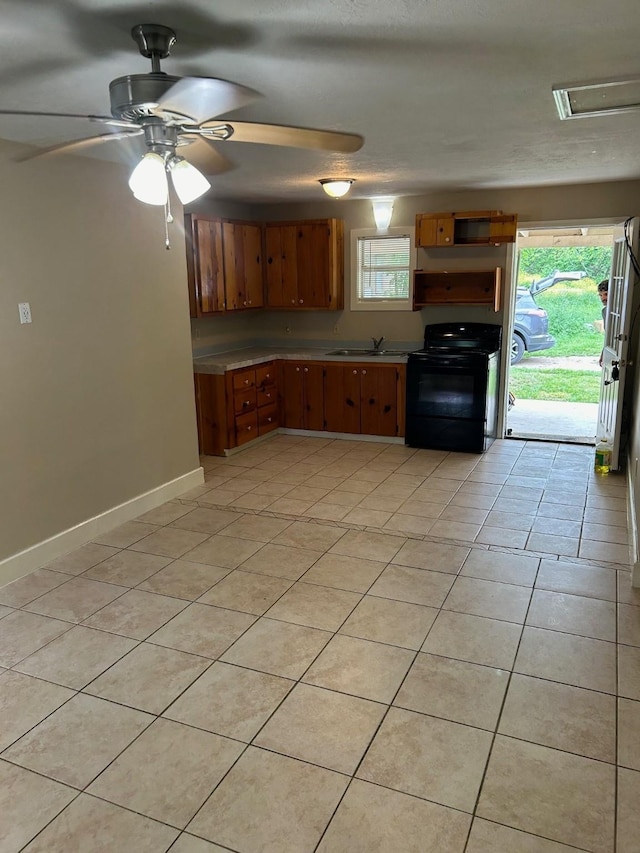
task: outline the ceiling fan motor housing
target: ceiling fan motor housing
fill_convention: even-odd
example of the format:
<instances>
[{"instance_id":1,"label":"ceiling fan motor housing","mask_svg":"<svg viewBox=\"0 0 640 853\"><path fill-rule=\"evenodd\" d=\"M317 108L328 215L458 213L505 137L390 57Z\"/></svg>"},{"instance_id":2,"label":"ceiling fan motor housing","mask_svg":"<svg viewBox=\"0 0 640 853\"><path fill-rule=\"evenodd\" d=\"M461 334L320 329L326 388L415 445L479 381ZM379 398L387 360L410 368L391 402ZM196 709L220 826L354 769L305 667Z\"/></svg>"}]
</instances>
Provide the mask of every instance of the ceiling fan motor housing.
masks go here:
<instances>
[{"instance_id":1,"label":"ceiling fan motor housing","mask_svg":"<svg viewBox=\"0 0 640 853\"><path fill-rule=\"evenodd\" d=\"M114 79L109 86L111 106L111 112L114 118L134 121L152 115L160 99L166 92L170 88L182 78L160 72L152 72L147 74L129 75Z\"/></svg>"}]
</instances>

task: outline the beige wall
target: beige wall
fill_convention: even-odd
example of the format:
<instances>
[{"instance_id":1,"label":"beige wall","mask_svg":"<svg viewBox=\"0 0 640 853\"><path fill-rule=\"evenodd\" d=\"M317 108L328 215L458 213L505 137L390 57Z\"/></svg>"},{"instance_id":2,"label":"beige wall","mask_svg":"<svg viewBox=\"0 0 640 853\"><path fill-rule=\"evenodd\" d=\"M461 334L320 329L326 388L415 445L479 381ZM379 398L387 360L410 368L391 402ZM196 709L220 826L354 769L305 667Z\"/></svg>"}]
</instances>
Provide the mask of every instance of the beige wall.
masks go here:
<instances>
[{"instance_id":1,"label":"beige wall","mask_svg":"<svg viewBox=\"0 0 640 853\"><path fill-rule=\"evenodd\" d=\"M130 196L123 167L84 157L62 157L17 164L12 160L16 147L0 142L0 561L198 467L184 243L181 225L174 226L172 251L165 251L162 211L139 203ZM19 325L17 304L22 301L30 302L34 323Z\"/></svg>"}]
</instances>

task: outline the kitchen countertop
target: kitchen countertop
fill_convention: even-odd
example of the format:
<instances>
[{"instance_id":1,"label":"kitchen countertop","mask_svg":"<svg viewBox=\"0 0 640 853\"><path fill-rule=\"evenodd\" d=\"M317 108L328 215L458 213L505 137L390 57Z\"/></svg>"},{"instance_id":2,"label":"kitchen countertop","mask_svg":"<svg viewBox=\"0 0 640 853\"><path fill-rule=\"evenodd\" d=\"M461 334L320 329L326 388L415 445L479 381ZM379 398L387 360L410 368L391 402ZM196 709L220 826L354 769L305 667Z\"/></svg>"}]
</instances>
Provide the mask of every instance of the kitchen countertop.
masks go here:
<instances>
[{"instance_id":1,"label":"kitchen countertop","mask_svg":"<svg viewBox=\"0 0 640 853\"><path fill-rule=\"evenodd\" d=\"M316 360L342 362L399 363L406 363L408 355L348 356L327 354L341 347L339 343L331 347L298 347L294 348L262 347L249 347L210 355L198 356L193 359L194 373L223 374L229 370L257 365L266 361L278 359L293 360Z\"/></svg>"}]
</instances>

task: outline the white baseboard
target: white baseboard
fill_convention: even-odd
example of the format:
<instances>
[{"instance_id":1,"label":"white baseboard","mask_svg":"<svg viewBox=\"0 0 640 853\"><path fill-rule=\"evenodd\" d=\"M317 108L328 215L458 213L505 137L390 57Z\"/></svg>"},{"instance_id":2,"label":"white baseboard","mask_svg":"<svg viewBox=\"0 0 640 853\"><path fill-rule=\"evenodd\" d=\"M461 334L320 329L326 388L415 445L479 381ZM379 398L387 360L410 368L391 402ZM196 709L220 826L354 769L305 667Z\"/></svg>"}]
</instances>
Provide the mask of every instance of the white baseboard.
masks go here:
<instances>
[{"instance_id":1,"label":"white baseboard","mask_svg":"<svg viewBox=\"0 0 640 853\"><path fill-rule=\"evenodd\" d=\"M631 585L634 587L640 587L640 560L637 521L635 506L635 498L634 479L632 475L631 466L627 465L627 524L630 537L629 545L630 549L631 571Z\"/></svg>"},{"instance_id":2,"label":"white baseboard","mask_svg":"<svg viewBox=\"0 0 640 853\"><path fill-rule=\"evenodd\" d=\"M0 586L27 574L56 558L90 541L98 535L131 520L148 511L204 483L204 469L200 467L95 516L9 557L0 562Z\"/></svg>"},{"instance_id":3,"label":"white baseboard","mask_svg":"<svg viewBox=\"0 0 640 853\"><path fill-rule=\"evenodd\" d=\"M383 443L405 445L405 440L404 436L386 436L352 433L345 433L325 431L309 430L305 430L281 427L278 431L279 434L332 439L339 439L355 441Z\"/></svg>"}]
</instances>

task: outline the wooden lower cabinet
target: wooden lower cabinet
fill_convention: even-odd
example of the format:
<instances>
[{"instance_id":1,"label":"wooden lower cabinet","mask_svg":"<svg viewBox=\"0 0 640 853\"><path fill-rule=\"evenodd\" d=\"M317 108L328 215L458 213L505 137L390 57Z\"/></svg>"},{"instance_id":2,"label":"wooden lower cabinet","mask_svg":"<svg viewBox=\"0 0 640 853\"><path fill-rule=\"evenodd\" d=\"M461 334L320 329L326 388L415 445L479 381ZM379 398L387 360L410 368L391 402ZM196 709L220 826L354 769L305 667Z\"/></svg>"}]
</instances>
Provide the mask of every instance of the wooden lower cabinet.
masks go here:
<instances>
[{"instance_id":1,"label":"wooden lower cabinet","mask_svg":"<svg viewBox=\"0 0 640 853\"><path fill-rule=\"evenodd\" d=\"M230 371L223 375L195 374L197 421L200 452L206 455L224 455L224 450L240 446L281 426L292 429L386 436L404 436L405 384L406 368L404 364L381 364L342 362L282 361Z\"/></svg>"},{"instance_id":2,"label":"wooden lower cabinet","mask_svg":"<svg viewBox=\"0 0 640 853\"><path fill-rule=\"evenodd\" d=\"M279 387L280 391L280 407L282 426L292 429L324 430L324 367L322 363L308 362L282 361L280 365Z\"/></svg>"},{"instance_id":3,"label":"wooden lower cabinet","mask_svg":"<svg viewBox=\"0 0 640 853\"><path fill-rule=\"evenodd\" d=\"M277 400L277 376L275 362L269 362L260 366L229 371L225 374L227 394L227 401L233 403L227 406L227 422L229 442L228 447L238 446L277 428L279 424Z\"/></svg>"},{"instance_id":4,"label":"wooden lower cabinet","mask_svg":"<svg viewBox=\"0 0 640 853\"><path fill-rule=\"evenodd\" d=\"M277 374L275 361L254 367L229 371L223 375L194 374L199 449L202 455L224 455L224 451L238 446L278 428L279 420L277 385Z\"/></svg>"},{"instance_id":5,"label":"wooden lower cabinet","mask_svg":"<svg viewBox=\"0 0 640 853\"><path fill-rule=\"evenodd\" d=\"M325 367L325 429L334 432L387 436L395 436L403 434L398 416L399 412L399 402L402 398L400 372L400 365L392 364L383 365L327 363Z\"/></svg>"},{"instance_id":6,"label":"wooden lower cabinet","mask_svg":"<svg viewBox=\"0 0 640 853\"><path fill-rule=\"evenodd\" d=\"M196 373L194 377L199 450L202 455L223 455L224 449L228 446L226 409L225 376L212 374Z\"/></svg>"}]
</instances>

